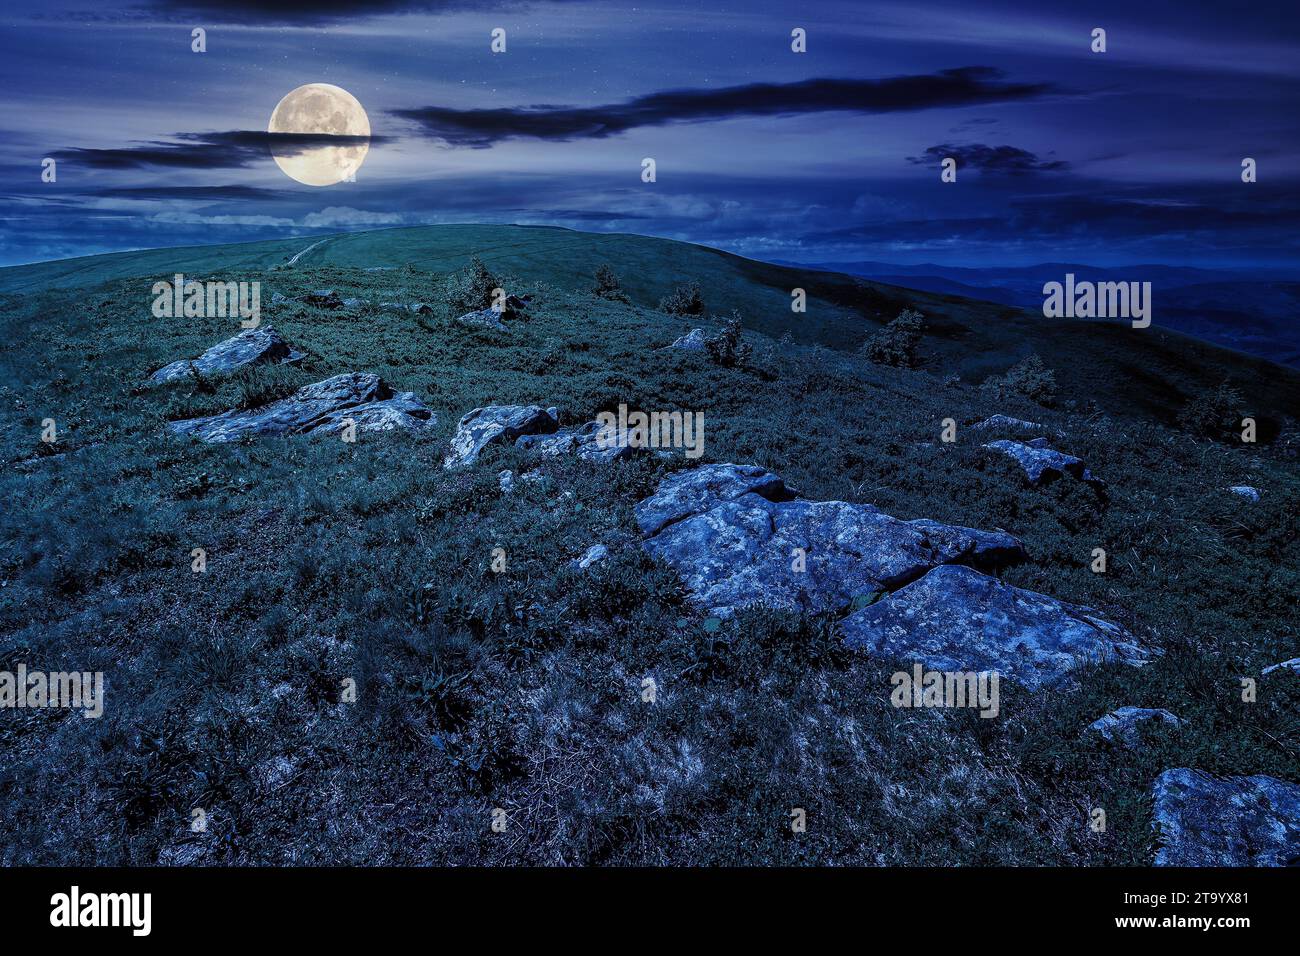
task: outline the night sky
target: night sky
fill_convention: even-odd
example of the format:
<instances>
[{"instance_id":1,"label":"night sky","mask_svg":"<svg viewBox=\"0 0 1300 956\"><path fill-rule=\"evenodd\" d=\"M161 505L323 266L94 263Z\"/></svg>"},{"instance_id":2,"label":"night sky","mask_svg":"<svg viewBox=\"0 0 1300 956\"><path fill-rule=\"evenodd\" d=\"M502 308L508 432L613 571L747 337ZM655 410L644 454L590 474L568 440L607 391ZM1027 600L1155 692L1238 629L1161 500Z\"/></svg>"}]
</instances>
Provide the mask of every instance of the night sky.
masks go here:
<instances>
[{"instance_id":1,"label":"night sky","mask_svg":"<svg viewBox=\"0 0 1300 956\"><path fill-rule=\"evenodd\" d=\"M874 261L985 267L1054 262L1296 269L1300 158L1300 18L1293 3L1108 2L1066 5L1000 0L933 2L659 0L655 2L415 3L324 0L311 17L286 4L195 0L51 0L5 11L1 37L0 265L126 249L275 238L343 230L442 222L539 223L685 239L761 259L819 263ZM309 81L338 84L361 100L376 138L355 182L314 189L287 179L267 153L266 122L283 94ZM941 183L939 161L958 158L958 182ZM1241 183L1241 158L1257 159L1259 182ZM207 30L207 53L191 53L190 30ZM656 159L658 182L641 183L642 157ZM1092 28L1107 29L1107 53L1090 51ZM43 157L57 159L57 183L41 183ZM808 53L791 52L790 31L807 30ZM507 53L490 52L490 32L507 30Z\"/></svg>"}]
</instances>

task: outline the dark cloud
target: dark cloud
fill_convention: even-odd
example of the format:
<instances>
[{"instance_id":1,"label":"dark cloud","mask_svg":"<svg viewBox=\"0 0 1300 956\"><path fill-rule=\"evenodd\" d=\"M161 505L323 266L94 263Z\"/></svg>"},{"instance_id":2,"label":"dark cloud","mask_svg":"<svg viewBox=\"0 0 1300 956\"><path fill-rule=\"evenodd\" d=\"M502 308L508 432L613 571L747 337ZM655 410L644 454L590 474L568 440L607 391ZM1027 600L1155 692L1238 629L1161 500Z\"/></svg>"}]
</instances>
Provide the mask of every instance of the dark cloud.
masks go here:
<instances>
[{"instance_id":1,"label":"dark cloud","mask_svg":"<svg viewBox=\"0 0 1300 956\"><path fill-rule=\"evenodd\" d=\"M423 134L455 146L485 148L506 139L527 138L557 141L604 138L640 127L744 117L835 111L880 113L975 105L1038 98L1058 91L1052 84L1006 82L1000 69L970 66L935 73L870 80L850 79L814 79L786 84L753 84L721 88L664 91L613 104L592 107L538 106L463 110L437 106L392 111L394 115L417 123Z\"/></svg>"},{"instance_id":2,"label":"dark cloud","mask_svg":"<svg viewBox=\"0 0 1300 956\"><path fill-rule=\"evenodd\" d=\"M146 16L174 20L190 20L196 17L205 18L204 23L223 23L310 26L395 14L426 13L518 7L525 4L511 0L384 0L314 0L310 4L297 0L150 0L133 8L138 18Z\"/></svg>"},{"instance_id":3,"label":"dark cloud","mask_svg":"<svg viewBox=\"0 0 1300 956\"><path fill-rule=\"evenodd\" d=\"M990 146L983 144L953 145L945 144L927 148L921 157L907 157L910 163L937 167L944 158L956 158L958 169L977 169L988 172L1012 175L1023 175L1049 171L1059 171L1068 168L1068 163L1060 160L1046 160L1027 150L1008 145Z\"/></svg>"},{"instance_id":4,"label":"dark cloud","mask_svg":"<svg viewBox=\"0 0 1300 956\"><path fill-rule=\"evenodd\" d=\"M388 137L303 133L273 133L247 130L206 133L179 133L174 136L183 142L150 141L141 145L115 148L70 148L51 153L58 160L99 169L126 170L159 167L186 169L216 169L243 168L270 157L272 147L279 153L292 155L314 147L386 142Z\"/></svg>"},{"instance_id":5,"label":"dark cloud","mask_svg":"<svg viewBox=\"0 0 1300 956\"><path fill-rule=\"evenodd\" d=\"M149 200L185 200L204 201L241 200L273 200L286 195L281 191L242 185L222 185L218 186L148 186L107 188L90 191L90 195L103 198L119 198Z\"/></svg>"}]
</instances>

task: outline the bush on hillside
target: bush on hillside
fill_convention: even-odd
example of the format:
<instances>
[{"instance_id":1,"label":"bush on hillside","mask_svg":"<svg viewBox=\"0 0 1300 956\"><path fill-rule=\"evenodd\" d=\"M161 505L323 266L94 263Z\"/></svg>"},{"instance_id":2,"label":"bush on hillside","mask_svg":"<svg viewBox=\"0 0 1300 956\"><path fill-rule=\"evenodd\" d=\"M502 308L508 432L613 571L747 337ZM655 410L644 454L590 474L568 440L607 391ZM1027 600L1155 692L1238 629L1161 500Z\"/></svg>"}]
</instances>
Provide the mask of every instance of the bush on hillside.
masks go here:
<instances>
[{"instance_id":1,"label":"bush on hillside","mask_svg":"<svg viewBox=\"0 0 1300 956\"><path fill-rule=\"evenodd\" d=\"M465 268L451 274L444 281L444 298L450 308L458 314L482 310L493 305L493 291L501 286L500 280L486 266L478 256L473 256Z\"/></svg>"},{"instance_id":2,"label":"bush on hillside","mask_svg":"<svg viewBox=\"0 0 1300 956\"><path fill-rule=\"evenodd\" d=\"M1027 398L1041 405L1050 406L1055 403L1057 395L1057 385L1054 373L1037 354L1031 354L1009 370L1003 377L991 377L982 384L984 388L992 390L1000 396L1017 396Z\"/></svg>"},{"instance_id":3,"label":"bush on hillside","mask_svg":"<svg viewBox=\"0 0 1300 956\"><path fill-rule=\"evenodd\" d=\"M602 263L595 271L596 284L592 291L596 296L610 300L627 303L629 299L621 287L621 281L610 265Z\"/></svg>"},{"instance_id":4,"label":"bush on hillside","mask_svg":"<svg viewBox=\"0 0 1300 956\"><path fill-rule=\"evenodd\" d=\"M659 304L659 310L671 315L704 315L704 307L699 283L693 282L678 287L668 296L662 299Z\"/></svg>"},{"instance_id":5,"label":"bush on hillside","mask_svg":"<svg viewBox=\"0 0 1300 956\"><path fill-rule=\"evenodd\" d=\"M904 309L899 315L871 337L862 347L862 352L872 363L901 368L913 368L917 363L917 351L924 329L924 317L919 311Z\"/></svg>"},{"instance_id":6,"label":"bush on hillside","mask_svg":"<svg viewBox=\"0 0 1300 956\"><path fill-rule=\"evenodd\" d=\"M720 366L731 368L743 367L748 364L752 354L751 346L742 340L743 326L739 312L733 311L732 316L724 320L721 331L705 340L705 347L711 359Z\"/></svg>"},{"instance_id":7,"label":"bush on hillside","mask_svg":"<svg viewBox=\"0 0 1300 956\"><path fill-rule=\"evenodd\" d=\"M1241 421L1244 415L1245 400L1241 392L1231 385L1227 380L1213 389L1203 389L1194 395L1178 413L1177 422L1182 429L1198 437L1224 439L1236 434L1241 427Z\"/></svg>"}]
</instances>

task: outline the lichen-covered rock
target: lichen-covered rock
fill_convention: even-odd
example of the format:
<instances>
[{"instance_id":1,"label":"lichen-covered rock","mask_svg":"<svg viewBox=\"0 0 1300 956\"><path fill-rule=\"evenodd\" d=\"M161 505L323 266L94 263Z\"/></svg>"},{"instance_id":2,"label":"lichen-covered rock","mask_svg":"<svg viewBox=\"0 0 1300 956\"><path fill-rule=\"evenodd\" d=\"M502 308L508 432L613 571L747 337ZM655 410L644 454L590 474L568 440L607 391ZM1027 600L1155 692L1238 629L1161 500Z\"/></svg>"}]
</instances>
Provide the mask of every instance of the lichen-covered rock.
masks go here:
<instances>
[{"instance_id":1,"label":"lichen-covered rock","mask_svg":"<svg viewBox=\"0 0 1300 956\"><path fill-rule=\"evenodd\" d=\"M1287 670L1300 676L1300 657L1298 657L1266 667L1261 672L1262 676L1266 676L1274 672L1281 670Z\"/></svg>"},{"instance_id":2,"label":"lichen-covered rock","mask_svg":"<svg viewBox=\"0 0 1300 956\"><path fill-rule=\"evenodd\" d=\"M1153 823L1160 846L1155 856L1156 866L1292 866L1300 864L1300 785L1261 775L1219 779L1202 772L1183 767L1163 771L1153 783Z\"/></svg>"},{"instance_id":3,"label":"lichen-covered rock","mask_svg":"<svg viewBox=\"0 0 1300 956\"><path fill-rule=\"evenodd\" d=\"M1167 710L1159 708L1141 708L1130 706L1124 706L1103 716L1088 726L1088 731L1095 732L1108 741L1130 745L1137 743L1139 736L1139 727L1151 721L1158 721L1174 728L1180 727L1183 721Z\"/></svg>"},{"instance_id":4,"label":"lichen-covered rock","mask_svg":"<svg viewBox=\"0 0 1300 956\"><path fill-rule=\"evenodd\" d=\"M453 468L469 464L476 460L483 448L492 443L510 443L525 435L554 433L559 426L553 411L537 406L508 405L476 408L461 419L451 443L451 450L444 460L444 468Z\"/></svg>"},{"instance_id":5,"label":"lichen-covered rock","mask_svg":"<svg viewBox=\"0 0 1300 956\"><path fill-rule=\"evenodd\" d=\"M1093 477L1082 459L1049 448L1046 439L1041 438L1025 443L1009 440L1000 440L988 443L983 446L1009 456L1017 461L1032 484L1039 484L1067 474L1091 484L1100 485L1100 481Z\"/></svg>"},{"instance_id":6,"label":"lichen-covered rock","mask_svg":"<svg viewBox=\"0 0 1300 956\"><path fill-rule=\"evenodd\" d=\"M855 598L901 586L937 565L959 561L993 564L1024 554L1020 543L1009 535L945 525L924 519L912 523L883 514L870 505L833 501L772 501L752 492L668 524L644 540L645 549L676 568L693 599L719 617L728 617L741 607L760 604L815 613L846 609Z\"/></svg>"},{"instance_id":7,"label":"lichen-covered rock","mask_svg":"<svg viewBox=\"0 0 1300 956\"><path fill-rule=\"evenodd\" d=\"M536 453L544 457L558 457L569 454L575 454L583 460L604 463L626 459L641 450L636 446L618 443L615 429L608 428L596 420L575 428L563 429L548 435L524 435L515 441L516 446Z\"/></svg>"},{"instance_id":8,"label":"lichen-covered rock","mask_svg":"<svg viewBox=\"0 0 1300 956\"><path fill-rule=\"evenodd\" d=\"M428 427L436 421L435 415L410 392L396 393L373 373L345 373L298 389L292 396L255 409L229 411L215 416L172 422L168 427L176 433L190 435L207 442L228 442L250 435L261 436L335 432L345 427L350 419L359 432L404 428L415 430Z\"/></svg>"},{"instance_id":9,"label":"lichen-covered rock","mask_svg":"<svg viewBox=\"0 0 1300 956\"><path fill-rule=\"evenodd\" d=\"M653 535L672 523L707 510L722 502L736 499L747 493L753 493L773 501L785 501L798 497L798 491L787 487L781 478L759 466L724 463L704 465L694 469L676 472L662 480L656 492L636 505L634 514L644 536Z\"/></svg>"},{"instance_id":10,"label":"lichen-covered rock","mask_svg":"<svg viewBox=\"0 0 1300 956\"><path fill-rule=\"evenodd\" d=\"M688 333L680 337L664 348L679 349L694 351L702 351L706 349L706 334L703 328L695 328Z\"/></svg>"},{"instance_id":11,"label":"lichen-covered rock","mask_svg":"<svg viewBox=\"0 0 1300 956\"><path fill-rule=\"evenodd\" d=\"M332 289L314 290L301 296L300 300L306 304L318 308L335 310L343 307L344 303L342 298Z\"/></svg>"},{"instance_id":12,"label":"lichen-covered rock","mask_svg":"<svg viewBox=\"0 0 1300 956\"><path fill-rule=\"evenodd\" d=\"M1014 432L1041 433L1048 431L1047 427L1041 424L1004 415L999 413L970 426L974 430L997 430Z\"/></svg>"},{"instance_id":13,"label":"lichen-covered rock","mask_svg":"<svg viewBox=\"0 0 1300 956\"><path fill-rule=\"evenodd\" d=\"M478 325L505 332L508 328L503 319L502 313L493 307L489 307L484 309L471 312L457 317L456 321L467 324Z\"/></svg>"},{"instance_id":14,"label":"lichen-covered rock","mask_svg":"<svg viewBox=\"0 0 1300 956\"><path fill-rule=\"evenodd\" d=\"M607 546L598 542L589 547L582 556L574 561L575 567L580 570L585 570L594 564L604 560L608 557L609 550Z\"/></svg>"},{"instance_id":15,"label":"lichen-covered rock","mask_svg":"<svg viewBox=\"0 0 1300 956\"><path fill-rule=\"evenodd\" d=\"M243 367L261 364L279 364L296 362L303 358L303 353L294 350L273 327L267 325L258 328L248 329L231 338L212 346L196 359L175 361L157 370L150 377L154 383L163 383L190 377L194 368L203 376L227 373Z\"/></svg>"},{"instance_id":16,"label":"lichen-covered rock","mask_svg":"<svg viewBox=\"0 0 1300 956\"><path fill-rule=\"evenodd\" d=\"M1258 489L1251 486L1240 485L1229 487L1229 491L1243 498L1253 502L1258 502L1260 499L1260 493Z\"/></svg>"},{"instance_id":17,"label":"lichen-covered rock","mask_svg":"<svg viewBox=\"0 0 1300 956\"><path fill-rule=\"evenodd\" d=\"M845 644L882 656L923 662L928 669L944 671L995 671L1032 689L1061 682L1081 662L1119 661L1130 664L1146 663L1148 657L1125 629L1099 616L1096 611L1008 585L964 566L940 566L884 599L849 615L842 623Z\"/></svg>"}]
</instances>

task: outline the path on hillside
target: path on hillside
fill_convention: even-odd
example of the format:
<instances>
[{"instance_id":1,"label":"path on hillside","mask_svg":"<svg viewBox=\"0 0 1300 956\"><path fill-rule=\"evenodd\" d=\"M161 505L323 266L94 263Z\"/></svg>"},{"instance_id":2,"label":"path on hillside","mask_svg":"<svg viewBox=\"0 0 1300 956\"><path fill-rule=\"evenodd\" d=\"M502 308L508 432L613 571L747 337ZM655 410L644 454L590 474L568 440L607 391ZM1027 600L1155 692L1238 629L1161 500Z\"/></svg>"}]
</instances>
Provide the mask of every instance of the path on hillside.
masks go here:
<instances>
[{"instance_id":1,"label":"path on hillside","mask_svg":"<svg viewBox=\"0 0 1300 956\"><path fill-rule=\"evenodd\" d=\"M331 236L325 239L321 239L293 255L285 264L291 266L296 265L302 256L326 242Z\"/></svg>"}]
</instances>

